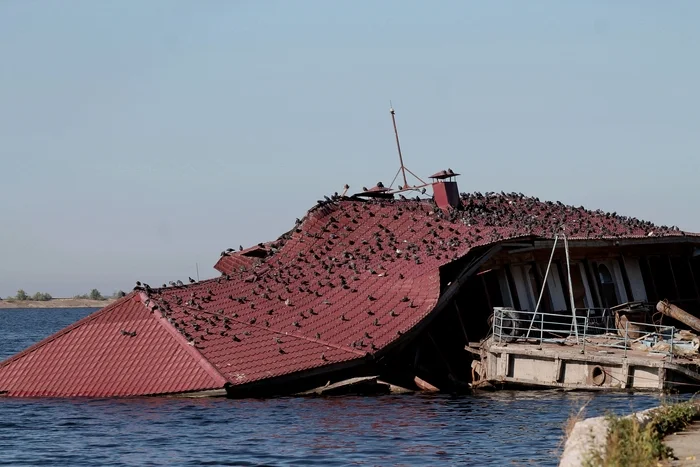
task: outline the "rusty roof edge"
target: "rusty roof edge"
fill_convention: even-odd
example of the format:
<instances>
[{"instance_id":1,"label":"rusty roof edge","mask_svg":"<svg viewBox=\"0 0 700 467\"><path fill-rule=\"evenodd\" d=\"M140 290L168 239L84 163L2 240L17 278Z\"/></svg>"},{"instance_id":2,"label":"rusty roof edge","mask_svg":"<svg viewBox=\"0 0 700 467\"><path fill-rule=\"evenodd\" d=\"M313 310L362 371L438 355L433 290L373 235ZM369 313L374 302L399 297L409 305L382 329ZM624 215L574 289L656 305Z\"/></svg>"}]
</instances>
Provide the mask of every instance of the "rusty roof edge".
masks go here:
<instances>
[{"instance_id":1,"label":"rusty roof edge","mask_svg":"<svg viewBox=\"0 0 700 467\"><path fill-rule=\"evenodd\" d=\"M146 304L147 300L151 301L146 293L142 291L137 294L139 300L144 306L145 309L152 312L156 320L176 341L200 366L208 374L212 377L215 382L223 387L227 380L202 354L187 341L183 335L174 328L161 312L157 309L155 304Z\"/></svg>"},{"instance_id":2,"label":"rusty roof edge","mask_svg":"<svg viewBox=\"0 0 700 467\"><path fill-rule=\"evenodd\" d=\"M54 333L16 354L9 357L0 363L0 368L4 367L13 362L37 350L47 344L59 338L77 328L99 317L115 308L130 299L134 299L136 294L133 292L124 297L96 311L74 323Z\"/></svg>"}]
</instances>

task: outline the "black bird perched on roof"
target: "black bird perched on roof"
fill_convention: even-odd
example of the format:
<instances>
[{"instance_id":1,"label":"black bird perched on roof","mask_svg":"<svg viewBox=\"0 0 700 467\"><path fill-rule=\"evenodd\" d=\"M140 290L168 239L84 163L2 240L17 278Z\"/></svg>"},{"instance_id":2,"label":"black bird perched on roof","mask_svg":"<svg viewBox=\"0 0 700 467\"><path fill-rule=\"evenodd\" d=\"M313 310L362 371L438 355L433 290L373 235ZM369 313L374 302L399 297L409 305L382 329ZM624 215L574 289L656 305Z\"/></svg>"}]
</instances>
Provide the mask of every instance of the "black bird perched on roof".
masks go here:
<instances>
[{"instance_id":1,"label":"black bird perched on roof","mask_svg":"<svg viewBox=\"0 0 700 467\"><path fill-rule=\"evenodd\" d=\"M177 286L180 287L184 286L184 284L181 280L177 280L176 283Z\"/></svg>"},{"instance_id":2,"label":"black bird perched on roof","mask_svg":"<svg viewBox=\"0 0 700 467\"><path fill-rule=\"evenodd\" d=\"M176 283L172 281L169 281L168 285L169 284L171 286L176 286Z\"/></svg>"},{"instance_id":3,"label":"black bird perched on roof","mask_svg":"<svg viewBox=\"0 0 700 467\"><path fill-rule=\"evenodd\" d=\"M379 181L376 186L379 188L384 188L384 186L382 182L380 181Z\"/></svg>"},{"instance_id":4,"label":"black bird perched on roof","mask_svg":"<svg viewBox=\"0 0 700 467\"><path fill-rule=\"evenodd\" d=\"M136 281L136 285L137 287L141 287L142 285L143 284L139 281Z\"/></svg>"},{"instance_id":5,"label":"black bird perched on roof","mask_svg":"<svg viewBox=\"0 0 700 467\"><path fill-rule=\"evenodd\" d=\"M331 202L331 200L328 196L324 195L324 199L328 202Z\"/></svg>"},{"instance_id":6,"label":"black bird perched on roof","mask_svg":"<svg viewBox=\"0 0 700 467\"><path fill-rule=\"evenodd\" d=\"M362 189L364 192L368 191L368 189L367 188L363 186Z\"/></svg>"},{"instance_id":7,"label":"black bird perched on roof","mask_svg":"<svg viewBox=\"0 0 700 467\"><path fill-rule=\"evenodd\" d=\"M234 251L232 248L228 248L224 251L226 251L226 253L230 253Z\"/></svg>"},{"instance_id":8,"label":"black bird perched on roof","mask_svg":"<svg viewBox=\"0 0 700 467\"><path fill-rule=\"evenodd\" d=\"M239 251L243 251L243 249L242 245L239 245Z\"/></svg>"},{"instance_id":9,"label":"black bird perched on roof","mask_svg":"<svg viewBox=\"0 0 700 467\"><path fill-rule=\"evenodd\" d=\"M193 278L189 277L188 278L189 282L192 284L194 284L196 282Z\"/></svg>"}]
</instances>

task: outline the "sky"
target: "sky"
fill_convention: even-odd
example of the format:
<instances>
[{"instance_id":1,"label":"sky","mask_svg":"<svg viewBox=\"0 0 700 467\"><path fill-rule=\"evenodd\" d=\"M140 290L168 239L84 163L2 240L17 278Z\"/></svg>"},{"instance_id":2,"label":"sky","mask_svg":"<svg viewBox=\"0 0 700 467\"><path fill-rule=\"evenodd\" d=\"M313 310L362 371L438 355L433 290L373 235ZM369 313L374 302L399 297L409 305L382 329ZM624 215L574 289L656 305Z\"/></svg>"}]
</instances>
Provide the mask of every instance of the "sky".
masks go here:
<instances>
[{"instance_id":1,"label":"sky","mask_svg":"<svg viewBox=\"0 0 700 467\"><path fill-rule=\"evenodd\" d=\"M700 2L639 0L541 1L315 1L41 0L0 0L0 298L23 290L68 297L97 288L105 294L131 289L137 279L154 285L191 276L212 277L221 250L276 239L325 194L391 181L399 167L388 104L395 107L405 164L422 178L448 167L460 173L459 191L513 191L700 231L700 130L700 27Z\"/></svg>"}]
</instances>

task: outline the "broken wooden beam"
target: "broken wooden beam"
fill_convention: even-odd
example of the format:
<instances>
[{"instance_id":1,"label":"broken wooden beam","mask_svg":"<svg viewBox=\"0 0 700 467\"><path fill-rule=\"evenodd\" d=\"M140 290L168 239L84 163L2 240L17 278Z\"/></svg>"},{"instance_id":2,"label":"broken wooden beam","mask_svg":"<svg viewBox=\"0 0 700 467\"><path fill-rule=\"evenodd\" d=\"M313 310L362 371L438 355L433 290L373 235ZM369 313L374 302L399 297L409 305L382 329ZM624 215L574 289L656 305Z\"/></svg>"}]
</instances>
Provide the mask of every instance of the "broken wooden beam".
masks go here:
<instances>
[{"instance_id":1,"label":"broken wooden beam","mask_svg":"<svg viewBox=\"0 0 700 467\"><path fill-rule=\"evenodd\" d=\"M687 325L696 331L700 332L700 319L690 314L678 307L666 301L659 301L656 306L657 310L665 315L675 319Z\"/></svg>"},{"instance_id":2,"label":"broken wooden beam","mask_svg":"<svg viewBox=\"0 0 700 467\"><path fill-rule=\"evenodd\" d=\"M355 377L331 384L330 381L325 385L295 394L304 396L309 395L329 395L352 394L366 394L389 393L391 389L389 384L378 380L378 376Z\"/></svg>"},{"instance_id":3,"label":"broken wooden beam","mask_svg":"<svg viewBox=\"0 0 700 467\"><path fill-rule=\"evenodd\" d=\"M417 376L414 379L414 381L419 388L420 389L425 392L438 392L441 390L435 386L434 386L426 381Z\"/></svg>"}]
</instances>

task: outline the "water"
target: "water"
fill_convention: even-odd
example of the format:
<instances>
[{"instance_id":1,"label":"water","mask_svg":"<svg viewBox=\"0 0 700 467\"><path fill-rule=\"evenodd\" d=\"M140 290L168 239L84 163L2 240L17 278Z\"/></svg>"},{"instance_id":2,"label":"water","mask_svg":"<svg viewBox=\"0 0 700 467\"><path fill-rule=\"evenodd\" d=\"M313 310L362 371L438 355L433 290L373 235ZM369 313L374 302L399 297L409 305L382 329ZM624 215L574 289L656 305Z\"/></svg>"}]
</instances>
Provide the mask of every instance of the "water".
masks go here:
<instances>
[{"instance_id":1,"label":"water","mask_svg":"<svg viewBox=\"0 0 700 467\"><path fill-rule=\"evenodd\" d=\"M598 395L552 391L530 392L502 392L470 396L424 395L303 399L236 400L216 399L193 400L152 398L100 400L56 399L0 399L0 465L340 465L557 465L563 426L570 413L589 401L586 414L592 416L611 411L621 413L658 405L658 397L646 395ZM84 309L24 310L0 310L0 360L5 358L93 311Z\"/></svg>"}]
</instances>

